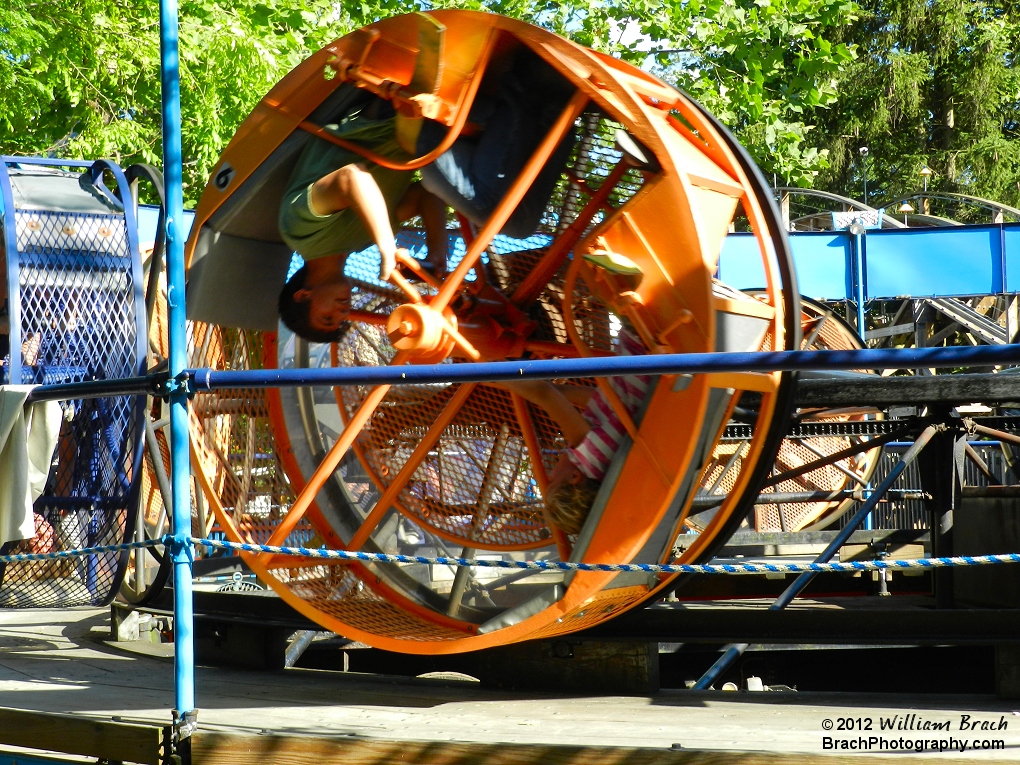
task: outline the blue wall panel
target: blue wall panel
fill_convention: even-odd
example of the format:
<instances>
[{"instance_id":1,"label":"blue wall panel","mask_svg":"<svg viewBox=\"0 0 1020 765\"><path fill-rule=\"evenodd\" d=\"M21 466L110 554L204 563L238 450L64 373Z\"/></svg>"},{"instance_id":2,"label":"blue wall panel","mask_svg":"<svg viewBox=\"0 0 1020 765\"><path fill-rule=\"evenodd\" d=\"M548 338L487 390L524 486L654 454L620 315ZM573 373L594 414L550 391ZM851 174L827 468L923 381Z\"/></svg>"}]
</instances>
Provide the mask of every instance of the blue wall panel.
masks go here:
<instances>
[{"instance_id":1,"label":"blue wall panel","mask_svg":"<svg viewBox=\"0 0 1020 765\"><path fill-rule=\"evenodd\" d=\"M1020 292L1020 224L1007 224L934 228L870 230L863 238L866 264L866 295L869 300L900 297L959 296ZM854 299L853 238L848 232L803 232L789 235L801 293L810 297L829 300ZM754 235L740 233L726 236L720 257L719 278L739 289L762 288L765 280Z\"/></svg>"},{"instance_id":2,"label":"blue wall panel","mask_svg":"<svg viewBox=\"0 0 1020 765\"><path fill-rule=\"evenodd\" d=\"M910 295L916 297L988 294L1002 292L1003 284L1000 227L996 225L939 228L891 229L869 232L865 238L866 270L866 294L869 299Z\"/></svg>"},{"instance_id":3,"label":"blue wall panel","mask_svg":"<svg viewBox=\"0 0 1020 765\"><path fill-rule=\"evenodd\" d=\"M850 238L844 232L810 232L790 236L800 293L820 299L839 300L852 295L852 264ZM756 239L752 234L737 233L726 236L720 260L719 279L738 289L759 289L765 287L765 276Z\"/></svg>"},{"instance_id":4,"label":"blue wall panel","mask_svg":"<svg viewBox=\"0 0 1020 765\"><path fill-rule=\"evenodd\" d=\"M1003 225L1004 261L1006 270L1005 287L1005 292L1020 292L1020 224Z\"/></svg>"},{"instance_id":5,"label":"blue wall panel","mask_svg":"<svg viewBox=\"0 0 1020 765\"><path fill-rule=\"evenodd\" d=\"M796 246L792 248L798 284L801 293L818 299L835 300L843 299L853 294L853 263L850 237L841 232L802 233L796 237Z\"/></svg>"},{"instance_id":6,"label":"blue wall panel","mask_svg":"<svg viewBox=\"0 0 1020 765\"><path fill-rule=\"evenodd\" d=\"M737 289L760 289L766 287L764 270L756 238L751 234L738 233L740 234L729 234L724 240L719 262L718 278Z\"/></svg>"}]
</instances>

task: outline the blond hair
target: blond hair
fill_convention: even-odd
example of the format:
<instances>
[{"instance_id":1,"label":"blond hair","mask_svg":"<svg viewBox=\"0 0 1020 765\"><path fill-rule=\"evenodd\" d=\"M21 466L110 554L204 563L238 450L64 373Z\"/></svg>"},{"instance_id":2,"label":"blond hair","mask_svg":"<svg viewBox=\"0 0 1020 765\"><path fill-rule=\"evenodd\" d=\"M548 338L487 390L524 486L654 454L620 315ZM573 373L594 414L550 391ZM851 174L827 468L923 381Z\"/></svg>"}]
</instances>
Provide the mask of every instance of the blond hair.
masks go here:
<instances>
[{"instance_id":1,"label":"blond hair","mask_svg":"<svg viewBox=\"0 0 1020 765\"><path fill-rule=\"evenodd\" d=\"M600 482L586 476L576 483L563 483L545 499L549 520L566 534L575 535L580 532L593 505L599 490Z\"/></svg>"}]
</instances>

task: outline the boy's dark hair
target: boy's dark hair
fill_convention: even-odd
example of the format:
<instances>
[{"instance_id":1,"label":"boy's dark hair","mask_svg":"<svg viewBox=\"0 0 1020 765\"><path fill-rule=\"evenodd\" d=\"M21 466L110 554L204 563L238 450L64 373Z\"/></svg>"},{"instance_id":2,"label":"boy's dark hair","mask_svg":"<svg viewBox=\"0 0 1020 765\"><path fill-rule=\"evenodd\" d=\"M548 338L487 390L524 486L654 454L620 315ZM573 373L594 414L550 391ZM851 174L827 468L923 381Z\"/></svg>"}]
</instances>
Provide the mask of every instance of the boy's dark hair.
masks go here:
<instances>
[{"instance_id":1,"label":"boy's dark hair","mask_svg":"<svg viewBox=\"0 0 1020 765\"><path fill-rule=\"evenodd\" d=\"M338 329L334 331L317 330L310 325L310 303L306 301L299 302L294 299L295 293L304 287L308 272L307 266L302 266L287 282L281 291L278 301L278 309L280 318L284 325L300 337L311 342L322 343L330 343L338 341L350 326L349 322L342 323Z\"/></svg>"}]
</instances>

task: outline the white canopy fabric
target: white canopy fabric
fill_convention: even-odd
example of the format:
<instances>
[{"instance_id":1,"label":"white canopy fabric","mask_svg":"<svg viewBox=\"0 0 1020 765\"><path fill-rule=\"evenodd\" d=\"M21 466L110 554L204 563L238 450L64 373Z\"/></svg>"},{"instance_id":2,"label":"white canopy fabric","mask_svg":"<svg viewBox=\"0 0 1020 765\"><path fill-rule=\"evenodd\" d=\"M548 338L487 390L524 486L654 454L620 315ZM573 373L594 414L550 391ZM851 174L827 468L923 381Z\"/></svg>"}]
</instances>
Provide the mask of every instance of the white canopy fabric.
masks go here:
<instances>
[{"instance_id":1,"label":"white canopy fabric","mask_svg":"<svg viewBox=\"0 0 1020 765\"><path fill-rule=\"evenodd\" d=\"M10 541L32 538L35 534L33 504L44 490L59 435L62 413L59 404L55 401L26 404L27 397L34 386L26 385L0 386L0 545Z\"/></svg>"}]
</instances>

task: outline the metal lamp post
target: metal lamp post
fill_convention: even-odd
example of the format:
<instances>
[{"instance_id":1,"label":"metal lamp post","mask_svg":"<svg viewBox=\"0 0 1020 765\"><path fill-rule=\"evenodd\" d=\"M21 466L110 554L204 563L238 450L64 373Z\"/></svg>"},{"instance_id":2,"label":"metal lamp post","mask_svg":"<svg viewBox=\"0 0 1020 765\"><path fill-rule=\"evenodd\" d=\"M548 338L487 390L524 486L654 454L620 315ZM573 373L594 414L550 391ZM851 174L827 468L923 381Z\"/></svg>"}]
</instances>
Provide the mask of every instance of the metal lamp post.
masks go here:
<instances>
[{"instance_id":1,"label":"metal lamp post","mask_svg":"<svg viewBox=\"0 0 1020 765\"><path fill-rule=\"evenodd\" d=\"M926 195L928 188L929 179L932 174L932 170L926 165L919 171L919 173L923 180L923 191ZM926 196L922 196L922 212L927 215L930 214L929 202Z\"/></svg>"},{"instance_id":2,"label":"metal lamp post","mask_svg":"<svg viewBox=\"0 0 1020 765\"><path fill-rule=\"evenodd\" d=\"M868 173L867 158L869 153L869 149L866 145L859 148L859 153L862 161L863 183L863 200L864 204L868 204L868 192L867 187Z\"/></svg>"}]
</instances>

